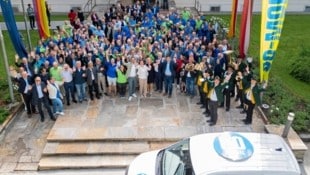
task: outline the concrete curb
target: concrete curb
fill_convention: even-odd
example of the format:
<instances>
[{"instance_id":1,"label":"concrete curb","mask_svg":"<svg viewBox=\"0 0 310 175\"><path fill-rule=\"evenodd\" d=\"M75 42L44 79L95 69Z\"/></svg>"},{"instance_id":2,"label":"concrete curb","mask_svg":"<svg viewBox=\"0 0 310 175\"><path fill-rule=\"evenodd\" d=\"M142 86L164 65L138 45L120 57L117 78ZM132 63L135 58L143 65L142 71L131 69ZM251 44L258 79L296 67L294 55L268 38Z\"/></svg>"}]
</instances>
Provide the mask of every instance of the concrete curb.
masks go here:
<instances>
[{"instance_id":1,"label":"concrete curb","mask_svg":"<svg viewBox=\"0 0 310 175\"><path fill-rule=\"evenodd\" d=\"M310 134L308 133L303 133L299 134L300 138L304 141L302 142L310 142Z\"/></svg>"},{"instance_id":2,"label":"concrete curb","mask_svg":"<svg viewBox=\"0 0 310 175\"><path fill-rule=\"evenodd\" d=\"M270 124L270 123L267 117L264 113L260 106L259 106L256 108L263 121L265 124L265 125Z\"/></svg>"},{"instance_id":3,"label":"concrete curb","mask_svg":"<svg viewBox=\"0 0 310 175\"><path fill-rule=\"evenodd\" d=\"M11 113L7 118L0 126L0 135L10 124L12 120L13 122L14 117L18 115L15 114L17 114L22 110L24 105L22 104L24 103L20 103Z\"/></svg>"}]
</instances>

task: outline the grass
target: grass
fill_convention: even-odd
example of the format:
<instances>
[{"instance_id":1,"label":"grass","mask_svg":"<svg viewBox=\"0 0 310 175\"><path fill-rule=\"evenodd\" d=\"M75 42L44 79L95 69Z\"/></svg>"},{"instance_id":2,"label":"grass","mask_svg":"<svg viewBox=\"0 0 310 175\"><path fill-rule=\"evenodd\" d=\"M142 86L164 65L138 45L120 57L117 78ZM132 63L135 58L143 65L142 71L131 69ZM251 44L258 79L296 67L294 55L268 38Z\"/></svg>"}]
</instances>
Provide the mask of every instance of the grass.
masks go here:
<instances>
[{"instance_id":1,"label":"grass","mask_svg":"<svg viewBox=\"0 0 310 175\"><path fill-rule=\"evenodd\" d=\"M68 18L67 14L62 14L63 13L59 14L52 14L51 16L51 20L54 21L61 21L68 20ZM16 14L15 17L16 22L24 22L24 15L22 14ZM0 22L4 22L4 20L3 15L0 15ZM28 17L27 16L27 21L29 21Z\"/></svg>"},{"instance_id":2,"label":"grass","mask_svg":"<svg viewBox=\"0 0 310 175\"><path fill-rule=\"evenodd\" d=\"M15 53L15 51L12 43L10 39L9 34L7 31L2 31L3 33L3 37L5 44L5 48L6 48L9 65L14 65L15 57L14 59ZM30 30L30 36L32 41L32 45L33 47L37 45L37 41L39 40L39 36L37 31L35 30ZM20 31L20 32L23 37L23 41L26 47L28 48L27 35L26 31ZM5 66L4 68L4 63L3 59L1 59L0 64L1 64L0 69L0 75L6 75ZM1 76L0 81L3 77L3 79L6 79L6 76ZM1 55L0 56L3 57L3 53L1 49L0 51Z\"/></svg>"}]
</instances>

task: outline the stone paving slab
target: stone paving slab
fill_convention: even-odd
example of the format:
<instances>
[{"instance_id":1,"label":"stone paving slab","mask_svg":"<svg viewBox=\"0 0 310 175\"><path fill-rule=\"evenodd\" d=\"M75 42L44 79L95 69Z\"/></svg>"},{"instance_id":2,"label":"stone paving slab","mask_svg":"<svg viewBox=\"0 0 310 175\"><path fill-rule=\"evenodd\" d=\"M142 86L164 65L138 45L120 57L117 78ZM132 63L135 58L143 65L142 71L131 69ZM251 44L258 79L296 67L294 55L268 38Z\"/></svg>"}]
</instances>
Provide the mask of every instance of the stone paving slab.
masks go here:
<instances>
[{"instance_id":1,"label":"stone paving slab","mask_svg":"<svg viewBox=\"0 0 310 175\"><path fill-rule=\"evenodd\" d=\"M40 162L39 165L39 169L42 170L54 169L71 168L76 168L74 169L81 168L110 168L114 167L115 168L119 167L124 168L136 157L136 155L132 155L122 156L115 155L105 156L100 155L96 156L72 156L50 157L43 157Z\"/></svg>"},{"instance_id":2,"label":"stone paving slab","mask_svg":"<svg viewBox=\"0 0 310 175\"><path fill-rule=\"evenodd\" d=\"M38 162L34 162L36 163L18 163L15 169L15 171L36 171L38 168Z\"/></svg>"},{"instance_id":3,"label":"stone paving slab","mask_svg":"<svg viewBox=\"0 0 310 175\"><path fill-rule=\"evenodd\" d=\"M150 151L151 146L148 142L144 141L139 141L135 142L129 141L117 141L119 142L111 141L99 141L93 142L95 141L85 142L80 142L74 141L76 142L57 142L55 143L51 142L46 144L46 147L50 148L48 149L44 149L43 154L48 156L55 155L78 155L85 154L89 155L96 154L120 154L124 155L133 154L138 154L143 152Z\"/></svg>"}]
</instances>

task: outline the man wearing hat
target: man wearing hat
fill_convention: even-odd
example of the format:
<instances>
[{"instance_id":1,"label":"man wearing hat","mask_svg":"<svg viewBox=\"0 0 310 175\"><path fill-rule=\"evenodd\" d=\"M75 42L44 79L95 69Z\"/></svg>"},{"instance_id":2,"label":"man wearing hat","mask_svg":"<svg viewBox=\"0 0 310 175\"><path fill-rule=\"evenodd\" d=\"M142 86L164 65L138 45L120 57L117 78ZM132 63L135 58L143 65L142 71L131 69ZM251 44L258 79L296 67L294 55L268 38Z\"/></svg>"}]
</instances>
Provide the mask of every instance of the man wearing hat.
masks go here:
<instances>
[{"instance_id":1,"label":"man wearing hat","mask_svg":"<svg viewBox=\"0 0 310 175\"><path fill-rule=\"evenodd\" d=\"M209 126L213 126L216 124L218 116L217 112L218 106L218 104L223 102L223 96L222 92L223 90L226 86L229 80L227 76L222 84L220 84L220 78L221 77L217 76L214 78L214 82L210 83L211 85L210 91L208 93L208 97L209 101L210 115L211 119L206 121L210 123Z\"/></svg>"},{"instance_id":2,"label":"man wearing hat","mask_svg":"<svg viewBox=\"0 0 310 175\"><path fill-rule=\"evenodd\" d=\"M257 80L256 76L253 75L251 78L250 82L246 88L245 86L245 102L247 105L248 106L246 110L246 119L243 119L243 122L246 124L251 124L252 122L253 111L255 106L256 105L261 105L260 93L265 90L266 84L262 87L258 86L257 84Z\"/></svg>"},{"instance_id":3,"label":"man wearing hat","mask_svg":"<svg viewBox=\"0 0 310 175\"><path fill-rule=\"evenodd\" d=\"M229 111L230 109L230 100L232 92L234 94L235 89L235 85L234 82L236 74L232 66L230 64L227 68L227 70L224 75L224 78L228 77L228 83L225 88L223 94L224 92L225 101L226 111ZM221 105L221 107L224 107L224 101Z\"/></svg>"}]
</instances>

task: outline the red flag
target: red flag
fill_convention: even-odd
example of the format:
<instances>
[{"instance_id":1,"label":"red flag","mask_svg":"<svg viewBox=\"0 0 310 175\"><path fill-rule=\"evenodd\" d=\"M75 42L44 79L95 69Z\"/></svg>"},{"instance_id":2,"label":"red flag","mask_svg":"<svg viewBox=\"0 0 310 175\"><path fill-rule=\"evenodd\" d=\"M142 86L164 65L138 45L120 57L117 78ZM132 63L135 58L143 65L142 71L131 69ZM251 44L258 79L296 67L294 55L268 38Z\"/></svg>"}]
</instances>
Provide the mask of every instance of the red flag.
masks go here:
<instances>
[{"instance_id":1,"label":"red flag","mask_svg":"<svg viewBox=\"0 0 310 175\"><path fill-rule=\"evenodd\" d=\"M236 20L237 12L238 0L232 0L232 10L231 15L230 26L228 36L229 38L233 38L235 36L235 32Z\"/></svg>"},{"instance_id":2,"label":"red flag","mask_svg":"<svg viewBox=\"0 0 310 175\"><path fill-rule=\"evenodd\" d=\"M250 31L252 14L253 4L253 0L244 0L242 16L241 21L241 25L239 41L239 55L241 58L245 58L246 55L248 50L250 39Z\"/></svg>"}]
</instances>

